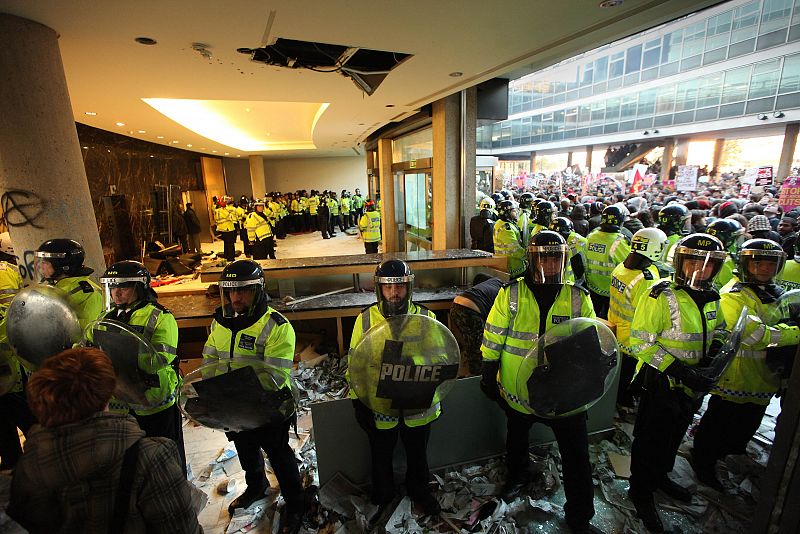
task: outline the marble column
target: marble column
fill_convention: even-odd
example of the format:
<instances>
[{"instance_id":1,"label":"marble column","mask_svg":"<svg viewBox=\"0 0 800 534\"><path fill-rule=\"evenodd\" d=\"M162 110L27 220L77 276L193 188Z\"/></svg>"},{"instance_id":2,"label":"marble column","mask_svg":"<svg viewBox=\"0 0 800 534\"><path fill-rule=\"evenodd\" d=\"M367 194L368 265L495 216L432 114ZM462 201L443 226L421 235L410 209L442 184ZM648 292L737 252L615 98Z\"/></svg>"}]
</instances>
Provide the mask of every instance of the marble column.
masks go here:
<instances>
[{"instance_id":1,"label":"marble column","mask_svg":"<svg viewBox=\"0 0 800 534\"><path fill-rule=\"evenodd\" d=\"M250 155L249 160L252 194L254 199L263 199L266 193L265 179L265 175L263 157L259 155Z\"/></svg>"},{"instance_id":2,"label":"marble column","mask_svg":"<svg viewBox=\"0 0 800 534\"><path fill-rule=\"evenodd\" d=\"M0 194L0 200L8 222L10 235L20 264L20 271L29 281L33 279L33 253L43 241L54 238L70 238L81 242L86 252L85 264L95 270L94 276L98 277L105 271L105 262L66 82L56 31L36 22L6 14L0 14Z\"/></svg>"},{"instance_id":3,"label":"marble column","mask_svg":"<svg viewBox=\"0 0 800 534\"><path fill-rule=\"evenodd\" d=\"M398 243L397 221L395 211L395 192L394 177L392 171L392 140L388 138L378 139L378 159L381 201L381 223L383 252L395 252L402 250L398 247L406 245Z\"/></svg>"},{"instance_id":4,"label":"marble column","mask_svg":"<svg viewBox=\"0 0 800 534\"><path fill-rule=\"evenodd\" d=\"M724 148L725 142L725 138L719 138L715 140L713 155L711 170L716 169L718 170L721 163L722 155Z\"/></svg>"},{"instance_id":5,"label":"marble column","mask_svg":"<svg viewBox=\"0 0 800 534\"><path fill-rule=\"evenodd\" d=\"M675 142L674 138L664 138L663 143L664 151L661 160L661 171L660 178L662 182L669 179L669 175L673 160L673 154L675 146Z\"/></svg>"},{"instance_id":6,"label":"marble column","mask_svg":"<svg viewBox=\"0 0 800 534\"><path fill-rule=\"evenodd\" d=\"M790 175L793 158L796 149L798 134L800 127L800 123L786 124L782 150L776 175L776 179L775 183L782 183L785 178Z\"/></svg>"},{"instance_id":7,"label":"marble column","mask_svg":"<svg viewBox=\"0 0 800 534\"><path fill-rule=\"evenodd\" d=\"M442 250L460 247L461 161L461 131L460 94L457 93L434 102L432 106L433 140L432 211L432 250Z\"/></svg>"}]
</instances>

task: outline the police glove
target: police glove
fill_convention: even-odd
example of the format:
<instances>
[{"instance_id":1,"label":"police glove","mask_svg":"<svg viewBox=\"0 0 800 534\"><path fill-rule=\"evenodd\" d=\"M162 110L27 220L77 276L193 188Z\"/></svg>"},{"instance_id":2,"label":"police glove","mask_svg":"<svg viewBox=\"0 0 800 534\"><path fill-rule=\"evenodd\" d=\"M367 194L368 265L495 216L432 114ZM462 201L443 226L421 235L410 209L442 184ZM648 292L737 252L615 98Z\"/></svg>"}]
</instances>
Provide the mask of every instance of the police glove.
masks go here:
<instances>
[{"instance_id":1,"label":"police glove","mask_svg":"<svg viewBox=\"0 0 800 534\"><path fill-rule=\"evenodd\" d=\"M482 364L482 378L480 384L481 391L492 401L499 401L501 398L499 388L497 381L497 375L499 368L499 362L490 362L484 361Z\"/></svg>"},{"instance_id":2,"label":"police glove","mask_svg":"<svg viewBox=\"0 0 800 534\"><path fill-rule=\"evenodd\" d=\"M705 374L706 368L694 366L689 366L681 362L676 360L666 368L665 373L679 381L683 384L696 392L705 393L709 392L715 384L715 380Z\"/></svg>"}]
</instances>

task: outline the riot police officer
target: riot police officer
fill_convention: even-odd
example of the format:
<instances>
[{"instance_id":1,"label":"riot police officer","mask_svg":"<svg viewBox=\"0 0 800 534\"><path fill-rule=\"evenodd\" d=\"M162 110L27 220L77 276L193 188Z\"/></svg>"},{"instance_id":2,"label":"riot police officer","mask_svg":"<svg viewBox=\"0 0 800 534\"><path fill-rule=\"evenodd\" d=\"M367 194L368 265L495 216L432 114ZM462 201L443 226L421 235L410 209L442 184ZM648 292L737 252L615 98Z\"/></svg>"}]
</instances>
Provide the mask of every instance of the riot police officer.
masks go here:
<instances>
[{"instance_id":1,"label":"riot police officer","mask_svg":"<svg viewBox=\"0 0 800 534\"><path fill-rule=\"evenodd\" d=\"M488 397L499 402L507 417L506 462L509 474L501 497L508 503L519 495L531 480L528 433L534 422L548 425L555 434L563 464L564 487L567 500L565 507L566 520L574 533L598 532L589 522L594 514L592 477L589 459L586 414L582 413L558 419L545 419L529 414L519 402L517 371L525 355L532 347L536 339L565 318L596 317L586 291L563 281L570 250L562 236L549 230L543 230L532 237L527 249L528 267L524 276L515 279L499 291L488 317L481 349L483 356L481 388Z\"/></svg>"},{"instance_id":2,"label":"riot police officer","mask_svg":"<svg viewBox=\"0 0 800 534\"><path fill-rule=\"evenodd\" d=\"M684 205L676 203L672 203L660 209L658 213L658 228L664 232L668 238L668 245L665 259L671 266L674 253L674 246L680 239L686 235L686 226L690 216L690 212Z\"/></svg>"},{"instance_id":3,"label":"riot police officer","mask_svg":"<svg viewBox=\"0 0 800 534\"><path fill-rule=\"evenodd\" d=\"M678 448L694 414L700 406L703 394L709 391L714 384L706 368L708 360L717 353L728 333L725 319L720 307L720 296L714 288L713 281L726 258L722 243L716 238L707 234L691 234L676 243L674 261L675 273L673 282L666 280L657 283L636 309L631 326L631 350L639 360L639 373L647 373L641 377L645 386L635 424L631 460L630 496L639 516L650 531L663 532L664 527L655 506L653 494L658 489L678 500L691 502L691 493L667 477L673 466Z\"/></svg>"},{"instance_id":4,"label":"riot police officer","mask_svg":"<svg viewBox=\"0 0 800 534\"><path fill-rule=\"evenodd\" d=\"M782 270L776 276L776 282L786 290L800 289L800 238L796 239L793 247L794 251L793 257L786 262Z\"/></svg>"},{"instance_id":5,"label":"riot police officer","mask_svg":"<svg viewBox=\"0 0 800 534\"><path fill-rule=\"evenodd\" d=\"M273 229L265 212L265 205L263 201L256 201L254 204L254 210L247 215L244 225L247 235L247 240L250 244L253 258L254 260L271 259L275 259L275 243L273 233Z\"/></svg>"},{"instance_id":6,"label":"riot police officer","mask_svg":"<svg viewBox=\"0 0 800 534\"><path fill-rule=\"evenodd\" d=\"M203 350L204 361L229 359L231 367L247 365L247 361L258 360L270 365L283 382L278 386L289 387L295 348L295 332L288 320L269 306L261 267L252 260L239 260L224 267L219 282L222 304L215 312L210 334ZM269 423L258 428L236 432L226 432L226 436L234 443L245 475L247 490L229 505L231 515L236 508L246 508L263 496L268 487L262 450L266 452L286 503L286 510L281 516L285 531L296 532L301 526L306 504L294 453L289 444L289 430L293 416L278 423Z\"/></svg>"},{"instance_id":7,"label":"riot police officer","mask_svg":"<svg viewBox=\"0 0 800 534\"><path fill-rule=\"evenodd\" d=\"M587 237L586 250L586 281L597 316L606 319L609 305L609 293L611 281L611 274L615 267L623 262L630 252L630 245L628 240L621 232L621 227L624 221L624 214L619 206L613 205L607 207L603 210L599 227L591 231Z\"/></svg>"},{"instance_id":8,"label":"riot police officer","mask_svg":"<svg viewBox=\"0 0 800 534\"><path fill-rule=\"evenodd\" d=\"M533 225L530 230L530 235L528 236L528 240L540 231L549 229L552 222L556 215L556 207L551 201L540 201L535 206L533 210Z\"/></svg>"},{"instance_id":9,"label":"riot police officer","mask_svg":"<svg viewBox=\"0 0 800 534\"><path fill-rule=\"evenodd\" d=\"M64 291L67 301L72 309L76 312L81 328L85 328L90 322L96 320L103 310L103 298L101 289L88 277L94 272L91 268L84 266L85 252L81 244L72 239L58 238L43 242L34 254L36 264L35 269L39 275L40 281L48 283Z\"/></svg>"},{"instance_id":10,"label":"riot police officer","mask_svg":"<svg viewBox=\"0 0 800 534\"><path fill-rule=\"evenodd\" d=\"M366 212L359 219L357 223L363 239L365 248L365 254L378 253L378 248L382 239L380 213L376 212L374 202L370 201L365 202Z\"/></svg>"},{"instance_id":11,"label":"riot police officer","mask_svg":"<svg viewBox=\"0 0 800 534\"><path fill-rule=\"evenodd\" d=\"M630 382L635 372L636 360L630 345L631 322L635 311L640 301L660 278L658 270L653 263L662 260L668 242L666 234L657 228L643 228L635 233L632 239L630 255L613 270L611 275L610 300L608 321L616 326L616 336L622 354L622 358L617 403L630 406L633 404L629 389Z\"/></svg>"},{"instance_id":12,"label":"riot police officer","mask_svg":"<svg viewBox=\"0 0 800 534\"><path fill-rule=\"evenodd\" d=\"M105 295L106 311L102 318L117 321L131 326L161 354L164 363L156 368L142 370L148 373L146 397L154 400L154 405L146 407L129 406L113 397L109 405L109 410L123 413L132 407L134 416L148 437L165 437L173 440L177 444L185 473L186 462L182 431L182 420L176 401L178 383L178 361L177 357L178 331L177 323L172 313L157 302L157 295L150 286L151 276L144 264L134 261L121 261L111 265L100 279Z\"/></svg>"},{"instance_id":13,"label":"riot police officer","mask_svg":"<svg viewBox=\"0 0 800 534\"><path fill-rule=\"evenodd\" d=\"M719 273L715 279L715 285L720 292L734 277L734 272L735 264L733 258L738 256L738 246L744 234L744 229L739 222L733 219L717 219L708 225L705 232L716 237L723 243L727 256Z\"/></svg>"},{"instance_id":14,"label":"riot police officer","mask_svg":"<svg viewBox=\"0 0 800 534\"><path fill-rule=\"evenodd\" d=\"M700 481L720 491L722 487L715 473L715 463L729 454L744 454L746 446L757 430L772 397L781 386L780 376L769 367L767 352L769 347L796 346L800 340L800 328L780 323L772 325L766 323L766 318L777 315L777 298L783 294L783 289L775 283L775 277L785 264L785 253L779 245L769 239L751 239L744 243L739 255L738 270L741 282L735 283L729 291L722 294L721 309L727 323L734 325L744 306L748 307L748 322L742 335L742 344L735 358L712 390L708 406L695 433L691 463Z\"/></svg>"},{"instance_id":15,"label":"riot police officer","mask_svg":"<svg viewBox=\"0 0 800 534\"><path fill-rule=\"evenodd\" d=\"M550 225L550 230L557 232L565 239L570 252L570 256L565 275L566 282L582 285L584 283L585 269L585 265L584 258L586 250L586 239L574 231L574 224L568 217L556 217Z\"/></svg>"},{"instance_id":16,"label":"riot police officer","mask_svg":"<svg viewBox=\"0 0 800 534\"><path fill-rule=\"evenodd\" d=\"M232 198L225 196L219 202L214 211L214 215L216 227L216 233L220 235L224 243L224 250L223 255L226 260L233 261L235 257L236 230L238 219L236 208L233 204Z\"/></svg>"},{"instance_id":17,"label":"riot police officer","mask_svg":"<svg viewBox=\"0 0 800 534\"><path fill-rule=\"evenodd\" d=\"M523 241L523 243L527 243L529 241L531 226L534 195L528 191L520 195L519 204L519 213L517 225L520 230Z\"/></svg>"},{"instance_id":18,"label":"riot police officer","mask_svg":"<svg viewBox=\"0 0 800 534\"><path fill-rule=\"evenodd\" d=\"M500 219L494 226L494 246L496 255L507 257L507 269L511 277L519 276L523 271L525 267L525 250L519 228L516 226L517 218L517 205L515 201L511 200L503 200L498 205L498 215Z\"/></svg>"},{"instance_id":19,"label":"riot police officer","mask_svg":"<svg viewBox=\"0 0 800 534\"><path fill-rule=\"evenodd\" d=\"M406 477L406 488L411 499L422 507L426 515L437 515L440 511L440 506L430 491L428 484L430 475L427 458L427 447L431 425L442 413L438 402L423 412L399 417L394 417L374 412L356 397L355 391L351 389L356 419L368 437L371 454L371 499L374 504L383 505L391 503L395 495L392 461L393 452L399 436L405 447L407 464ZM418 314L436 318L434 313L412 301L413 282L414 276L406 262L394 259L385 261L377 267L374 278L377 302L362 311L356 319L350 344L351 353L371 327L385 322L387 318L404 314Z\"/></svg>"}]
</instances>

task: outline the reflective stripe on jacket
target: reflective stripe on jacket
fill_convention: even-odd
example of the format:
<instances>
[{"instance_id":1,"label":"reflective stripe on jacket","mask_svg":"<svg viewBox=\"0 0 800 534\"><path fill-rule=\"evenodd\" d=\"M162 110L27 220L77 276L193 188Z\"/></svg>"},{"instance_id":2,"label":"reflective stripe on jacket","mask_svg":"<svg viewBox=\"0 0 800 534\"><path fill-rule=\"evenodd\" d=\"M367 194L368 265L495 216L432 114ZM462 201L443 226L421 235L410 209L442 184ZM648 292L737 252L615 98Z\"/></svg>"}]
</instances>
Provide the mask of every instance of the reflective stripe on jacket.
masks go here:
<instances>
[{"instance_id":1,"label":"reflective stripe on jacket","mask_svg":"<svg viewBox=\"0 0 800 534\"><path fill-rule=\"evenodd\" d=\"M494 231L494 237L495 255L508 257L508 271L511 276L518 276L525 270L526 248L522 245L520 232L516 225L509 222L499 221L495 224Z\"/></svg>"},{"instance_id":2,"label":"reflective stripe on jacket","mask_svg":"<svg viewBox=\"0 0 800 534\"><path fill-rule=\"evenodd\" d=\"M623 263L616 267L612 273L612 278L610 288L610 302L608 316L608 321L616 326L616 336L621 350L627 354L631 355L630 338L631 324L639 300L645 296L659 279L658 269L653 264L644 270L627 269Z\"/></svg>"},{"instance_id":3,"label":"reflective stripe on jacket","mask_svg":"<svg viewBox=\"0 0 800 534\"><path fill-rule=\"evenodd\" d=\"M617 232L606 232L597 228L587 236L586 249L586 280L588 288L594 293L604 296L609 296L609 292L612 271L627 258L630 251L630 245L625 236Z\"/></svg>"},{"instance_id":4,"label":"reflective stripe on jacket","mask_svg":"<svg viewBox=\"0 0 800 534\"><path fill-rule=\"evenodd\" d=\"M362 237L365 243L377 242L381 241L381 231L380 224L381 226L380 214L374 211L369 211L360 217L358 225L362 233Z\"/></svg>"},{"instance_id":5,"label":"reflective stripe on jacket","mask_svg":"<svg viewBox=\"0 0 800 534\"><path fill-rule=\"evenodd\" d=\"M271 226L266 217L265 213L263 217L256 212L251 212L248 216L245 222L245 228L247 231L248 240L252 242L263 240L273 235Z\"/></svg>"}]
</instances>

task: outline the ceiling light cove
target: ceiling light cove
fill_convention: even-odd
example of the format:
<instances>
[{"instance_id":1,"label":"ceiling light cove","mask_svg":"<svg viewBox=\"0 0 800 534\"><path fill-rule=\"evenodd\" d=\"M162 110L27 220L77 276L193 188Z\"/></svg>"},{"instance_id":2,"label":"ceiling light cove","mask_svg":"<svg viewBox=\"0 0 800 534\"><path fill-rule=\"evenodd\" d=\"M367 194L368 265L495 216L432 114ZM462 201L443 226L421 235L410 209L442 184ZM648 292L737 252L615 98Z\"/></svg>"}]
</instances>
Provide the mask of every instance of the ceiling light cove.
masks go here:
<instances>
[{"instance_id":1,"label":"ceiling light cove","mask_svg":"<svg viewBox=\"0 0 800 534\"><path fill-rule=\"evenodd\" d=\"M329 105L328 103L286 102L203 100L143 98L144 102L180 125L212 141L246 152L267 152L277 150L300 150L315 149L313 135L316 124Z\"/></svg>"}]
</instances>

